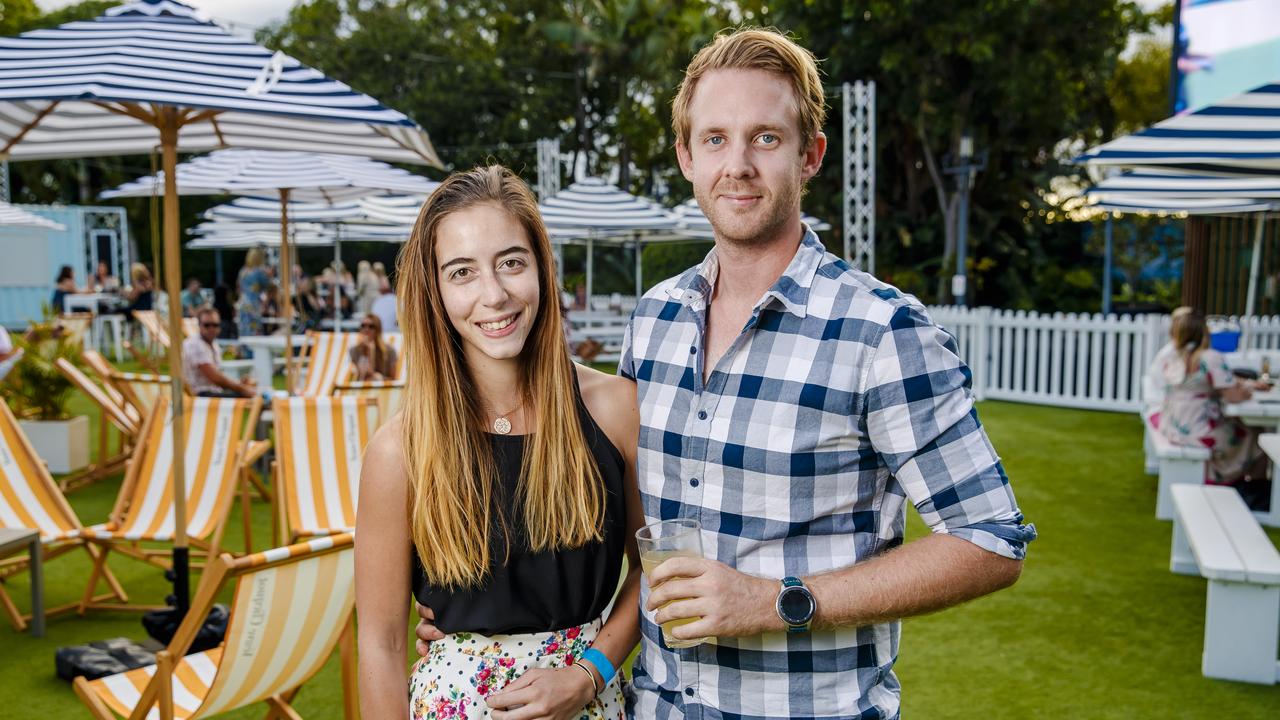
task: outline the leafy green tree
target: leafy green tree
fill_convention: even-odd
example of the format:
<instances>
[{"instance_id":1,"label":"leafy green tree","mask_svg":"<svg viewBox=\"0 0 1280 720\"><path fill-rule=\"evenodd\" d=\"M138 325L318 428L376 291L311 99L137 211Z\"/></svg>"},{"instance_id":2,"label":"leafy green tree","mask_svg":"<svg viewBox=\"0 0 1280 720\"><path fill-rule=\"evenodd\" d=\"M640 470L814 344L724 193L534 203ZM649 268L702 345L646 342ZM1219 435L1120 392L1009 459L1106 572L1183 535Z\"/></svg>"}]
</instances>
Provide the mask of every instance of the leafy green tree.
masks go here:
<instances>
[{"instance_id":1,"label":"leafy green tree","mask_svg":"<svg viewBox=\"0 0 1280 720\"><path fill-rule=\"evenodd\" d=\"M972 293L980 304L1030 305L1032 269L1044 262L1056 262L1064 241L1056 232L1037 240L1038 224L1024 222L1022 203L1036 200L1036 191L1064 171L1055 149L1065 140L1092 137L1112 110L1106 94L1128 37L1147 28L1151 19L1134 3L1115 0L1078 0L1074 2L1028 2L1024 0L964 0L947 4L921 0L784 0L768 3L768 17L792 32L823 61L833 92L841 81L864 79L877 81L878 182L877 195L877 264L918 281L911 289L931 301L949 301L946 285L954 263L954 230L945 220L955 185L941 173L948 156L957 156L960 134L971 130L977 148L989 151L987 170L979 174L972 196L970 243ZM812 183L807 211L839 218L840 146L837 141L821 176ZM828 136L840 138L838 101L828 123Z\"/></svg>"}]
</instances>

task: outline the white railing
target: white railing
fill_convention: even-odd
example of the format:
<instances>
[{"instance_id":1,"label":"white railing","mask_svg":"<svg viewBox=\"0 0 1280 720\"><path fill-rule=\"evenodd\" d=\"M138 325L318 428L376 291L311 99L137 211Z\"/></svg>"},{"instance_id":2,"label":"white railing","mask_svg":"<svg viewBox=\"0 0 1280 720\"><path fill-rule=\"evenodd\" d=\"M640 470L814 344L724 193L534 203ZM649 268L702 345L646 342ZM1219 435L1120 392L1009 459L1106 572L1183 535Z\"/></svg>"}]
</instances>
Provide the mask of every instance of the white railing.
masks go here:
<instances>
[{"instance_id":1,"label":"white railing","mask_svg":"<svg viewBox=\"0 0 1280 720\"><path fill-rule=\"evenodd\" d=\"M1141 407L1141 377L1167 338L1169 315L1128 316L1064 313L1042 314L1034 312L936 306L928 309L933 319L955 336L960 354L972 371L974 394L980 399L997 399L1065 407L1119 411L1138 411ZM1280 350L1280 316L1262 317L1234 318L1242 327L1241 350Z\"/></svg>"}]
</instances>

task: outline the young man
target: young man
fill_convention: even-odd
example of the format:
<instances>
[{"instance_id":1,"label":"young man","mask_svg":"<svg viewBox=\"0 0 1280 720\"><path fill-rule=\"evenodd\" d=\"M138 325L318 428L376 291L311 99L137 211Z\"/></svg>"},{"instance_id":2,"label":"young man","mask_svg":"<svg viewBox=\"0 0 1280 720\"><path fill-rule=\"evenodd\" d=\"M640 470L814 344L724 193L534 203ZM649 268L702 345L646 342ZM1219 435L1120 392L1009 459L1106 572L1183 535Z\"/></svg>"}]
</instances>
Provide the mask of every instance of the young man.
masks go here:
<instances>
[{"instance_id":1,"label":"young man","mask_svg":"<svg viewBox=\"0 0 1280 720\"><path fill-rule=\"evenodd\" d=\"M694 56L673 105L678 163L715 231L715 246L702 264L653 288L639 303L627 336L619 372L636 380L642 419L638 476L647 522L687 517L701 521L704 559L675 558L660 565L644 585L641 653L634 667L635 717L892 718L899 716L899 685L893 673L902 617L939 610L1014 583L1034 527L1024 525L1003 469L976 416L967 369L956 353L954 339L930 320L920 302L831 256L799 218L804 184L818 172L825 152L823 91L814 56L777 32L749 28L719 37ZM677 638L714 638L692 649L671 650L662 643L659 622L695 618L672 632ZM934 534L902 546L906 501L913 503Z\"/></svg>"},{"instance_id":2,"label":"young man","mask_svg":"<svg viewBox=\"0 0 1280 720\"><path fill-rule=\"evenodd\" d=\"M220 313L210 308L204 308L196 311L199 327L199 335L186 338L182 345L183 378L193 394L206 397L252 397L257 390L251 378L238 382L228 377L219 369L218 360L220 353L216 340L221 328Z\"/></svg>"},{"instance_id":3,"label":"young man","mask_svg":"<svg viewBox=\"0 0 1280 720\"><path fill-rule=\"evenodd\" d=\"M1013 584L1035 530L1023 522L1000 462L977 418L967 370L956 353L954 339L930 320L920 302L831 256L799 218L804 184L819 171L825 151L823 90L813 55L776 32L749 28L719 37L695 56L673 103L678 160L715 232L715 247L702 264L653 288L639 303L625 341L619 373L636 380L641 416L637 473L647 522L692 518L701 522L704 559L673 558L658 566L643 584L641 653L632 670L635 718L898 718L900 687L894 673L901 618L941 609ZM934 534L903 546L906 501L912 502ZM700 646L674 651L661 642L660 622L691 618L672 632L678 639L712 638ZM426 621L417 630L421 641L440 637Z\"/></svg>"}]
</instances>

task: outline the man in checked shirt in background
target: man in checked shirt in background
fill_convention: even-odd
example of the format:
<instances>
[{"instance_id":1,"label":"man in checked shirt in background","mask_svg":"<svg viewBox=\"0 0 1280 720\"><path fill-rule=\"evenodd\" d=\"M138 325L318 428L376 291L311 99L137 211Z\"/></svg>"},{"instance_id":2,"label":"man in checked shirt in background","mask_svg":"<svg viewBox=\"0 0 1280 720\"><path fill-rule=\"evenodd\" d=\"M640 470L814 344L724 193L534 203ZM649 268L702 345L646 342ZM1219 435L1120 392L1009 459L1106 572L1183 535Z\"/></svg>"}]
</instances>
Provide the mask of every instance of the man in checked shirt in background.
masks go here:
<instances>
[{"instance_id":1,"label":"man in checked shirt in background","mask_svg":"<svg viewBox=\"0 0 1280 720\"><path fill-rule=\"evenodd\" d=\"M936 611L1015 583L1034 528L1023 523L1007 478L975 412L969 377L951 336L931 321L921 303L830 255L800 219L804 183L818 172L825 152L823 90L813 55L776 32L751 28L720 36L693 58L673 106L678 160L715 232L715 246L702 264L651 289L640 302L629 328L619 373L636 380L641 412L639 479L647 522L689 517L701 521L705 559L674 558L657 567L644 587L641 654L634 667L634 715L638 718L897 718L900 686L892 671L899 644L900 618ZM714 637L712 641L683 651L665 648L658 623L677 618L699 618L673 631L680 638ZM910 500L934 533L903 546L905 503Z\"/></svg>"}]
</instances>

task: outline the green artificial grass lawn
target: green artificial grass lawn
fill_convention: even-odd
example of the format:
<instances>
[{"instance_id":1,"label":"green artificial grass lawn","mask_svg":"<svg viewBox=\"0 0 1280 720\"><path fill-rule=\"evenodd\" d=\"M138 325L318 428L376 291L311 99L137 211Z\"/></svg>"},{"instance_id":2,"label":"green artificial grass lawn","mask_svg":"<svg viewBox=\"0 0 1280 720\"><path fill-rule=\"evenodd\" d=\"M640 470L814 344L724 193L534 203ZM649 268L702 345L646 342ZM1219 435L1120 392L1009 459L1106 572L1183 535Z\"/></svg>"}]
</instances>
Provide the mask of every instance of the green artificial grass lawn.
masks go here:
<instances>
[{"instance_id":1,"label":"green artificial grass lawn","mask_svg":"<svg viewBox=\"0 0 1280 720\"><path fill-rule=\"evenodd\" d=\"M987 401L979 411L1004 462L1022 510L1042 536L1032 544L1021 580L1013 588L948 611L904 622L898 674L903 686L903 715L907 718L1267 718L1280 718L1280 686L1265 687L1205 679L1199 674L1205 599L1205 580L1171 574L1168 569L1170 523L1154 520L1155 478L1142 474L1141 428L1135 415L1067 410ZM144 638L137 613L93 613L86 617L64 616L49 621L47 638L37 640L0 626L0 716L7 718L88 717L69 685L53 676L55 647L120 636ZM340 718L341 700L336 657L301 691L295 706L305 718ZM55 605L79 597L89 565L83 552L58 558L46 566L47 602ZM169 589L158 569L115 555L110 565L135 601L160 602ZM115 498L118 476L75 492L68 498L84 524L103 522ZM255 549L262 549L269 532L268 504L253 504ZM226 548L243 548L238 505L228 526ZM28 607L26 575L5 585L21 607ZM913 512L908 525L909 539L927 532ZM225 717L260 717L265 709L254 706ZM77 410L99 421L80 397Z\"/></svg>"}]
</instances>

